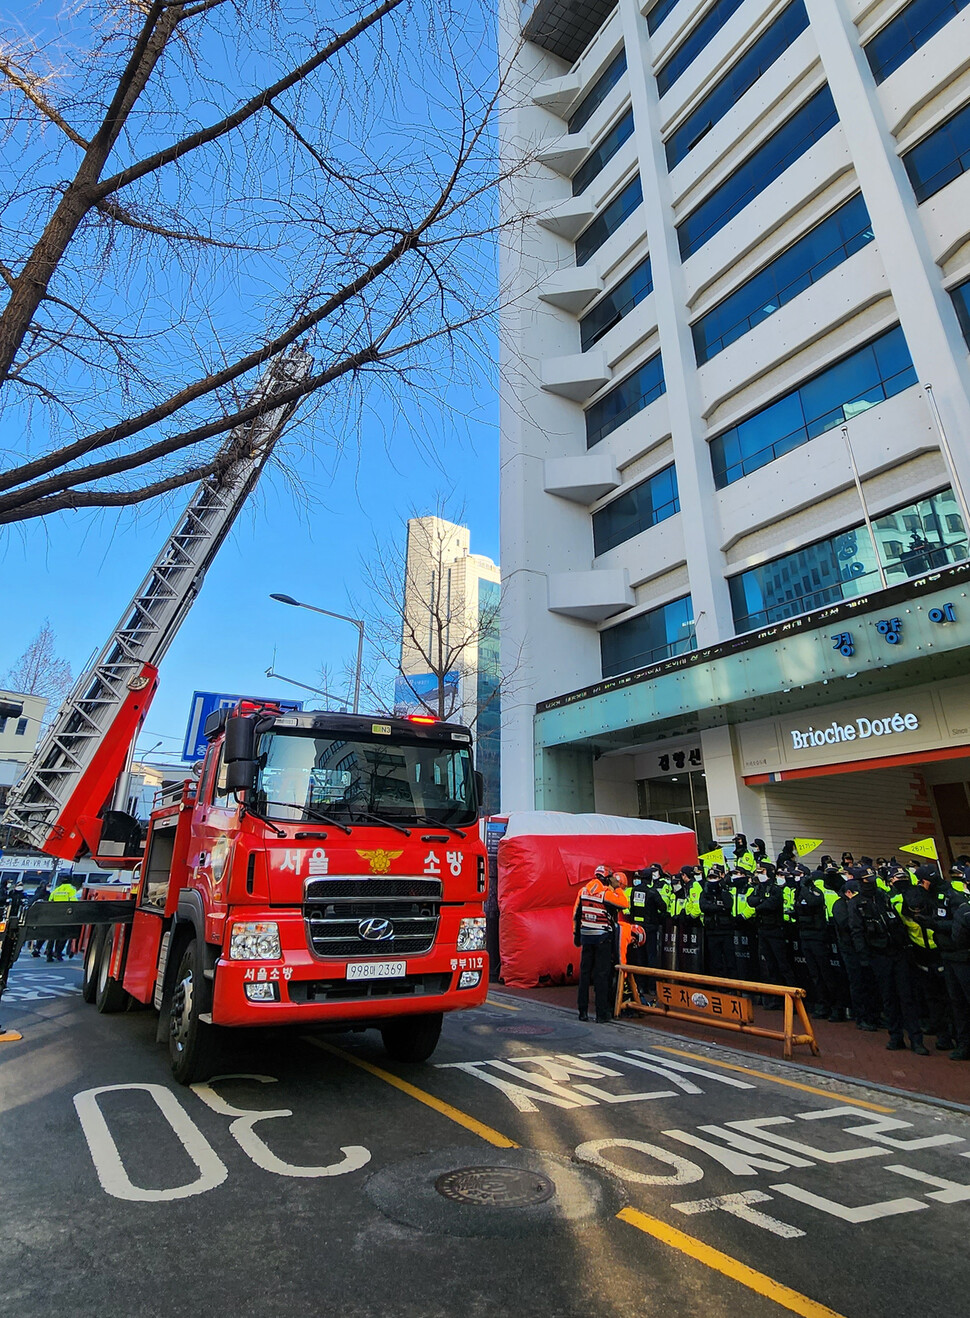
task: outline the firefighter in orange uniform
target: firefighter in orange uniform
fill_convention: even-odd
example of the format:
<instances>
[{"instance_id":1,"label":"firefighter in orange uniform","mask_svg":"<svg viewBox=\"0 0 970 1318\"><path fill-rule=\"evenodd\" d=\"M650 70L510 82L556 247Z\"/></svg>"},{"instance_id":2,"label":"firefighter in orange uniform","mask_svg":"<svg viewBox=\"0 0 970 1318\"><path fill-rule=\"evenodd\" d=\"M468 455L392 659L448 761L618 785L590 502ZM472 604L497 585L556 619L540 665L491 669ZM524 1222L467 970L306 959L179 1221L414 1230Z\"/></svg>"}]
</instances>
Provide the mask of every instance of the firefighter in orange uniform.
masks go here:
<instances>
[{"instance_id":1,"label":"firefighter in orange uniform","mask_svg":"<svg viewBox=\"0 0 970 1318\"><path fill-rule=\"evenodd\" d=\"M627 899L624 893L625 876L613 874L609 868L601 865L596 869L593 879L581 889L574 907L574 942L581 950L578 998L579 1020L588 1020L588 1011L590 979L594 986L597 1022L608 1022L612 1017L610 994L611 975L616 953L615 932L619 911L627 909Z\"/></svg>"}]
</instances>

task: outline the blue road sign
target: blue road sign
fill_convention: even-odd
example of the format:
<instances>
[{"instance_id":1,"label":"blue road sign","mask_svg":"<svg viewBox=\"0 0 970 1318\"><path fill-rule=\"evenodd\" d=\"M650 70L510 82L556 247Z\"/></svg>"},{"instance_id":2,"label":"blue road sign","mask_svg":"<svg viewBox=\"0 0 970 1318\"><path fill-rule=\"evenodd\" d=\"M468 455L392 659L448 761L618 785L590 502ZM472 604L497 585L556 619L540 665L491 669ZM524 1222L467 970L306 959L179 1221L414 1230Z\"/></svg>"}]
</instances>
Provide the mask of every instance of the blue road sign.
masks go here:
<instances>
[{"instance_id":1,"label":"blue road sign","mask_svg":"<svg viewBox=\"0 0 970 1318\"><path fill-rule=\"evenodd\" d=\"M193 695L183 748L182 757L184 761L194 762L204 758L207 746L204 730L206 719L215 710L234 707L241 699L265 700L266 704L275 704L284 709L298 711L303 709L303 702L299 700L283 699L277 697L261 698L222 693L204 692L195 691Z\"/></svg>"}]
</instances>

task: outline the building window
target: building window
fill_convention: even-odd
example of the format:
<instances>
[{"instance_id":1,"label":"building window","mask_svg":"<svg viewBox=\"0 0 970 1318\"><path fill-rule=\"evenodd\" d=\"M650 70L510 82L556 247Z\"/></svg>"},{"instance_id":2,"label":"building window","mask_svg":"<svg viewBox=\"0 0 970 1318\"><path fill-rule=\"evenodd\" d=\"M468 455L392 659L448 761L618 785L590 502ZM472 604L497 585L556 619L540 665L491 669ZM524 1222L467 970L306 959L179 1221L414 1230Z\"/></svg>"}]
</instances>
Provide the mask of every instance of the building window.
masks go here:
<instances>
[{"instance_id":1,"label":"building window","mask_svg":"<svg viewBox=\"0 0 970 1318\"><path fill-rule=\"evenodd\" d=\"M638 795L639 817L683 826L693 830L698 840L700 852L713 846L705 774L702 770L696 769L663 778L638 780Z\"/></svg>"},{"instance_id":2,"label":"building window","mask_svg":"<svg viewBox=\"0 0 970 1318\"><path fill-rule=\"evenodd\" d=\"M634 372L587 409L585 414L588 448L594 445L660 396L665 390L661 356L657 353Z\"/></svg>"},{"instance_id":3,"label":"building window","mask_svg":"<svg viewBox=\"0 0 970 1318\"><path fill-rule=\"evenodd\" d=\"M625 142L632 136L634 125L632 110L628 110L602 140L594 151L587 158L574 176L572 182L572 191L574 196L581 194L597 176Z\"/></svg>"},{"instance_id":4,"label":"building window","mask_svg":"<svg viewBox=\"0 0 970 1318\"><path fill-rule=\"evenodd\" d=\"M620 226L642 203L642 190L639 172L632 179L576 240L575 247L577 266L583 266Z\"/></svg>"},{"instance_id":5,"label":"building window","mask_svg":"<svg viewBox=\"0 0 970 1318\"><path fill-rule=\"evenodd\" d=\"M964 172L970 167L970 104L957 112L902 157L918 202L922 203Z\"/></svg>"},{"instance_id":6,"label":"building window","mask_svg":"<svg viewBox=\"0 0 970 1318\"><path fill-rule=\"evenodd\" d=\"M658 71L656 75L659 93L662 97L694 61L742 4L744 0L716 0L700 21L692 27L687 37Z\"/></svg>"},{"instance_id":7,"label":"building window","mask_svg":"<svg viewBox=\"0 0 970 1318\"><path fill-rule=\"evenodd\" d=\"M964 337L970 347L970 279L951 290L950 296L954 304Z\"/></svg>"},{"instance_id":8,"label":"building window","mask_svg":"<svg viewBox=\"0 0 970 1318\"><path fill-rule=\"evenodd\" d=\"M882 588L872 543L863 524L728 579L736 631L745 632ZM962 521L952 489L945 490L874 521L873 528L880 559L889 586L967 559L967 535ZM895 538L897 518L901 518L909 534L905 542Z\"/></svg>"},{"instance_id":9,"label":"building window","mask_svg":"<svg viewBox=\"0 0 970 1318\"><path fill-rule=\"evenodd\" d=\"M669 170L690 153L693 148L755 83L808 26L808 18L802 0L794 0L720 80L664 145Z\"/></svg>"},{"instance_id":10,"label":"building window","mask_svg":"<svg viewBox=\"0 0 970 1318\"><path fill-rule=\"evenodd\" d=\"M0 719L0 735L4 734L6 730L7 720L6 716Z\"/></svg>"},{"instance_id":11,"label":"building window","mask_svg":"<svg viewBox=\"0 0 970 1318\"><path fill-rule=\"evenodd\" d=\"M719 490L916 383L916 375L901 328L897 326L813 377L712 440L710 446L715 485Z\"/></svg>"},{"instance_id":12,"label":"building window","mask_svg":"<svg viewBox=\"0 0 970 1318\"><path fill-rule=\"evenodd\" d=\"M970 0L913 0L886 25L864 48L876 82L881 83L948 23L951 18L963 10Z\"/></svg>"},{"instance_id":13,"label":"building window","mask_svg":"<svg viewBox=\"0 0 970 1318\"><path fill-rule=\"evenodd\" d=\"M698 366L707 361L873 240L871 223L861 194L857 194L742 285L691 327Z\"/></svg>"},{"instance_id":14,"label":"building window","mask_svg":"<svg viewBox=\"0 0 970 1318\"><path fill-rule=\"evenodd\" d=\"M647 480L635 485L592 515L594 554L599 555L628 540L680 511L675 467L671 465Z\"/></svg>"},{"instance_id":15,"label":"building window","mask_svg":"<svg viewBox=\"0 0 970 1318\"><path fill-rule=\"evenodd\" d=\"M596 304L580 321L581 350L586 351L653 291L651 263L649 255Z\"/></svg>"},{"instance_id":16,"label":"building window","mask_svg":"<svg viewBox=\"0 0 970 1318\"><path fill-rule=\"evenodd\" d=\"M22 718L18 720L15 732L15 736L22 736L26 734L28 723L28 718Z\"/></svg>"},{"instance_id":17,"label":"building window","mask_svg":"<svg viewBox=\"0 0 970 1318\"><path fill-rule=\"evenodd\" d=\"M648 30L652 36L664 20L673 10L680 0L658 0L658 2L648 14L646 19Z\"/></svg>"},{"instance_id":18,"label":"building window","mask_svg":"<svg viewBox=\"0 0 970 1318\"><path fill-rule=\"evenodd\" d=\"M590 119L609 93L627 70L626 52L622 49L593 85L567 122L568 133L572 134L580 131Z\"/></svg>"},{"instance_id":19,"label":"building window","mask_svg":"<svg viewBox=\"0 0 970 1318\"><path fill-rule=\"evenodd\" d=\"M685 259L700 248L808 150L839 121L829 88L825 86L778 128L767 141L742 163L732 175L694 210L677 228L681 256Z\"/></svg>"},{"instance_id":20,"label":"building window","mask_svg":"<svg viewBox=\"0 0 970 1318\"><path fill-rule=\"evenodd\" d=\"M602 666L602 673L604 678L635 670L696 648L693 613L691 599L688 595L609 628L600 633Z\"/></svg>"}]
</instances>

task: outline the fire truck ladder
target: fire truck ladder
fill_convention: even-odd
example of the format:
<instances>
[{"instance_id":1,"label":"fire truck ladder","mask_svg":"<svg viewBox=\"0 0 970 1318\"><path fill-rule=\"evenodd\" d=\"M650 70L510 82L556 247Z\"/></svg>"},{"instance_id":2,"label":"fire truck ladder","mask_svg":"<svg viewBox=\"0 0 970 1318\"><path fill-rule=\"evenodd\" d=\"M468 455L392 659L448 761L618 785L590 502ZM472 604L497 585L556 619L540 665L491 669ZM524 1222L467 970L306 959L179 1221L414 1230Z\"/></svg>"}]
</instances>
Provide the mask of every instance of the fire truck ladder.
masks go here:
<instances>
[{"instance_id":1,"label":"fire truck ladder","mask_svg":"<svg viewBox=\"0 0 970 1318\"><path fill-rule=\"evenodd\" d=\"M187 507L101 653L78 680L37 750L18 785L11 791L3 821L39 849L66 855L68 850L80 854L83 844L73 827L79 813L98 814L112 784L122 770L137 727L122 741L122 723L129 719L133 692L146 692L139 708L138 726L145 716L159 665L200 590L207 571L261 473L286 422L297 405L289 402L232 431L222 448L226 467L199 483ZM312 360L296 347L270 363L248 401L255 404L308 375ZM117 743L105 764L104 745L118 721ZM85 792L100 793L100 800L85 798ZM77 841L65 849L67 836Z\"/></svg>"}]
</instances>

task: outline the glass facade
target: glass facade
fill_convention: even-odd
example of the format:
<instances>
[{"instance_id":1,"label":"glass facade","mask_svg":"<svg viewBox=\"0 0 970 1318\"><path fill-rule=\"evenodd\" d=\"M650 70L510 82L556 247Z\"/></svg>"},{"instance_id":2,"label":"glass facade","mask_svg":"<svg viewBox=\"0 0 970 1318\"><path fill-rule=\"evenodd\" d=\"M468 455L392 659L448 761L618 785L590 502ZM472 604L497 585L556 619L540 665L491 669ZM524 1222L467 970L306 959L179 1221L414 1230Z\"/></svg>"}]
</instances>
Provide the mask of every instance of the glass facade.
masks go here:
<instances>
[{"instance_id":1,"label":"glass facade","mask_svg":"<svg viewBox=\"0 0 970 1318\"><path fill-rule=\"evenodd\" d=\"M864 48L876 82L880 83L903 64L954 16L965 9L970 0L912 0L909 4L886 25Z\"/></svg>"},{"instance_id":2,"label":"glass facade","mask_svg":"<svg viewBox=\"0 0 970 1318\"><path fill-rule=\"evenodd\" d=\"M967 280L950 291L950 295L955 307L966 342L970 347L970 280Z\"/></svg>"},{"instance_id":3,"label":"glass facade","mask_svg":"<svg viewBox=\"0 0 970 1318\"><path fill-rule=\"evenodd\" d=\"M700 366L873 240L871 223L861 194L857 194L742 285L692 326L696 360Z\"/></svg>"},{"instance_id":4,"label":"glass facade","mask_svg":"<svg viewBox=\"0 0 970 1318\"><path fill-rule=\"evenodd\" d=\"M839 121L829 88L824 86L778 128L767 141L742 163L729 178L698 206L677 228L681 256L685 259L701 247L808 150Z\"/></svg>"},{"instance_id":5,"label":"glass facade","mask_svg":"<svg viewBox=\"0 0 970 1318\"><path fill-rule=\"evenodd\" d=\"M728 579L737 632L745 632L882 588L873 546L864 524ZM878 554L890 586L968 558L967 533L954 494L949 488L938 493L873 520L873 528Z\"/></svg>"},{"instance_id":6,"label":"glass facade","mask_svg":"<svg viewBox=\"0 0 970 1318\"><path fill-rule=\"evenodd\" d=\"M714 4L692 28L686 38L656 74L659 93L662 97L694 61L735 12L741 7L743 0L715 0Z\"/></svg>"},{"instance_id":7,"label":"glass facade","mask_svg":"<svg viewBox=\"0 0 970 1318\"><path fill-rule=\"evenodd\" d=\"M574 196L582 193L602 170L624 143L632 136L634 125L632 110L628 110L609 132L605 136L596 148L584 162L572 179L572 191Z\"/></svg>"},{"instance_id":8,"label":"glass facade","mask_svg":"<svg viewBox=\"0 0 970 1318\"><path fill-rule=\"evenodd\" d=\"M957 112L902 157L918 202L923 202L970 168L970 104Z\"/></svg>"},{"instance_id":9,"label":"glass facade","mask_svg":"<svg viewBox=\"0 0 970 1318\"><path fill-rule=\"evenodd\" d=\"M674 168L693 148L794 41L808 25L808 18L802 0L794 0L731 68L665 143L665 149L668 168Z\"/></svg>"},{"instance_id":10,"label":"glass facade","mask_svg":"<svg viewBox=\"0 0 970 1318\"><path fill-rule=\"evenodd\" d=\"M672 464L653 476L628 490L592 515L594 555L602 554L680 511L675 468Z\"/></svg>"},{"instance_id":11,"label":"glass facade","mask_svg":"<svg viewBox=\"0 0 970 1318\"><path fill-rule=\"evenodd\" d=\"M580 321L581 350L586 351L653 291L653 282L649 255L611 290L602 297Z\"/></svg>"},{"instance_id":12,"label":"glass facade","mask_svg":"<svg viewBox=\"0 0 970 1318\"><path fill-rule=\"evenodd\" d=\"M585 415L588 448L594 445L665 392L661 355L657 353L634 372L587 409Z\"/></svg>"},{"instance_id":13,"label":"glass facade","mask_svg":"<svg viewBox=\"0 0 970 1318\"><path fill-rule=\"evenodd\" d=\"M602 668L602 676L606 678L632 671L672 656L696 649L692 603L688 595L609 628L600 633Z\"/></svg>"},{"instance_id":14,"label":"glass facade","mask_svg":"<svg viewBox=\"0 0 970 1318\"><path fill-rule=\"evenodd\" d=\"M901 328L897 326L813 377L712 440L710 446L715 485L719 490L914 384L917 378Z\"/></svg>"},{"instance_id":15,"label":"glass facade","mask_svg":"<svg viewBox=\"0 0 970 1318\"><path fill-rule=\"evenodd\" d=\"M475 766L482 774L485 781L485 814L497 813L500 807L501 724L500 609L501 584L479 577L479 621L477 671L477 719L475 725Z\"/></svg>"},{"instance_id":16,"label":"glass facade","mask_svg":"<svg viewBox=\"0 0 970 1318\"><path fill-rule=\"evenodd\" d=\"M699 853L713 848L705 773L697 768L663 778L638 780L638 817L680 825L692 829L697 836Z\"/></svg>"},{"instance_id":17,"label":"glass facade","mask_svg":"<svg viewBox=\"0 0 970 1318\"><path fill-rule=\"evenodd\" d=\"M576 240L575 249L577 266L585 265L595 253L620 226L642 203L642 192L640 176L638 172L632 179Z\"/></svg>"},{"instance_id":18,"label":"glass facade","mask_svg":"<svg viewBox=\"0 0 970 1318\"><path fill-rule=\"evenodd\" d=\"M570 134L578 132L583 128L626 71L627 65L625 50L621 50L587 93L567 122L567 127Z\"/></svg>"}]
</instances>

